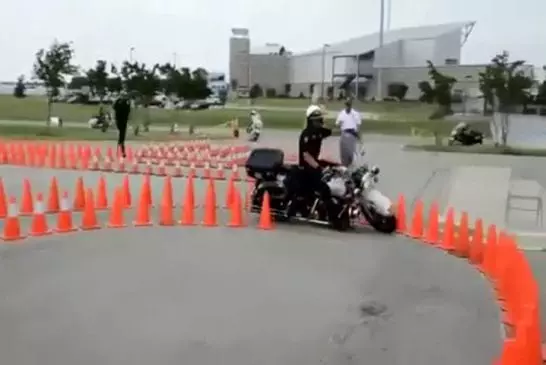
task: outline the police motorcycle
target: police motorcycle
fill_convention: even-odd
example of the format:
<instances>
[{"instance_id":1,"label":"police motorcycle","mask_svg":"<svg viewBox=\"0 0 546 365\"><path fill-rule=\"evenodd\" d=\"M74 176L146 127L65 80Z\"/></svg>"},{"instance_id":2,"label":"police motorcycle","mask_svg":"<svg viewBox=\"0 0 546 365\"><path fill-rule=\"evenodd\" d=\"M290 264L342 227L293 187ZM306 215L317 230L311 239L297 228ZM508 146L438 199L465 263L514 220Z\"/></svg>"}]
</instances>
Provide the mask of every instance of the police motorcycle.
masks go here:
<instances>
[{"instance_id":1,"label":"police motorcycle","mask_svg":"<svg viewBox=\"0 0 546 365\"><path fill-rule=\"evenodd\" d=\"M391 200L381 193L376 187L380 170L377 166L370 167L364 163L364 150L362 149L356 153L351 166L347 167L320 159L319 163L323 169L322 176L323 181L328 185L336 209L336 213L329 212L318 194L312 193L303 194L294 192L294 182L302 172L301 168L297 165L285 164L283 151L279 149L267 148L259 148L252 151L246 163L246 170L248 175L255 179L255 185L251 195L251 212L260 213L262 208L264 194L268 192L270 199L270 209L272 217L279 221L287 221L292 220L329 225L340 231L348 230L364 219L377 231L388 234L395 232L397 223Z\"/></svg>"},{"instance_id":2,"label":"police motorcycle","mask_svg":"<svg viewBox=\"0 0 546 365\"><path fill-rule=\"evenodd\" d=\"M484 135L481 132L471 129L467 123L461 122L456 125L452 130L449 137L448 141L448 145L455 145L457 144L465 146L470 146L478 144L483 144Z\"/></svg>"},{"instance_id":3,"label":"police motorcycle","mask_svg":"<svg viewBox=\"0 0 546 365\"><path fill-rule=\"evenodd\" d=\"M263 128L263 123L262 119L260 115L257 111L253 110L252 110L250 114L250 120L249 124L246 129L246 131L248 135L248 140L251 142L257 142L260 137L262 128Z\"/></svg>"},{"instance_id":4,"label":"police motorcycle","mask_svg":"<svg viewBox=\"0 0 546 365\"><path fill-rule=\"evenodd\" d=\"M97 115L96 115L92 117L88 120L88 124L89 128L94 129L100 129L103 133L104 131L105 133L112 123L112 118L110 113L108 112L104 112L103 109L100 109Z\"/></svg>"}]
</instances>

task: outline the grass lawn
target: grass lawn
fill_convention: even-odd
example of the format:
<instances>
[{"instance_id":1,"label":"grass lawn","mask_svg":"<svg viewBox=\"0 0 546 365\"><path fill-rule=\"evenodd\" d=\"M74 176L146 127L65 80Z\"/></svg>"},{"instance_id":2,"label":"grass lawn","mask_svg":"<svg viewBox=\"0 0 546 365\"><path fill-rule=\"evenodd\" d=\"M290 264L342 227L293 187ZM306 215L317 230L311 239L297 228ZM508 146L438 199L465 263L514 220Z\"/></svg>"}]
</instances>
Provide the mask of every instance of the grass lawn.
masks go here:
<instances>
[{"instance_id":1,"label":"grass lawn","mask_svg":"<svg viewBox=\"0 0 546 365\"><path fill-rule=\"evenodd\" d=\"M436 131L442 135L447 135L457 121L431 121L427 119L430 112L430 106L411 102L395 103L391 102L361 104L359 108L364 111L374 110L381 113L381 120L363 120L362 132L367 133L390 134L404 135L411 134L411 130ZM248 111L224 108L196 111L156 109L136 109L132 116L132 124L138 124L145 120L148 113L152 125L169 125L176 123L182 126L193 123L197 128L215 126L222 124L229 120L238 118L240 127L244 127L248 119ZM44 97L29 97L22 99L17 99L10 95L0 95L0 120L9 121L35 121L44 120L47 110L47 104ZM278 106L290 107L292 104L296 109L274 110L265 110L261 112L266 128L273 128L286 129L294 128L298 129L302 127L304 115L303 110L308 103L306 99L265 99L259 99L258 104L267 102L272 107L276 102ZM76 122L87 123L88 119L97 112L98 106L81 105L61 103L53 105L53 115L61 117L65 122ZM485 131L489 129L487 123L483 121L472 123L475 128ZM329 110L335 110L342 107L338 105L328 105Z\"/></svg>"},{"instance_id":2,"label":"grass lawn","mask_svg":"<svg viewBox=\"0 0 546 365\"><path fill-rule=\"evenodd\" d=\"M407 150L426 151L430 152L463 153L480 154L501 155L524 156L531 156L546 157L546 149L517 148L505 147L496 147L492 145L459 146L452 146L442 145L440 146L432 144L427 144L423 145L408 145L405 147Z\"/></svg>"},{"instance_id":3,"label":"grass lawn","mask_svg":"<svg viewBox=\"0 0 546 365\"><path fill-rule=\"evenodd\" d=\"M76 140L99 141L113 141L117 140L117 130L112 129L104 133L98 130L83 128L66 127L60 128L52 127L48 128L44 126L38 125L35 126L29 125L0 125L0 139L31 140ZM192 136L185 132L181 132L176 134L170 134L167 132L150 132L139 136L135 136L128 130L127 141L146 141L157 140L162 141L173 140L186 140L203 138L216 139L224 139L229 138L228 133L216 134L201 134L197 133Z\"/></svg>"},{"instance_id":4,"label":"grass lawn","mask_svg":"<svg viewBox=\"0 0 546 365\"><path fill-rule=\"evenodd\" d=\"M414 101L394 102L365 102L355 101L353 105L358 110L365 113L370 113L377 114L381 119L407 121L427 119L430 114L434 111L435 106ZM275 108L299 109L303 110L309 105L310 101L308 98L299 99L295 98L261 98L256 101L255 106L257 109L270 107ZM344 108L344 101L329 101L324 104L329 111L338 111ZM239 100L234 103L244 106L249 106L248 100Z\"/></svg>"}]
</instances>

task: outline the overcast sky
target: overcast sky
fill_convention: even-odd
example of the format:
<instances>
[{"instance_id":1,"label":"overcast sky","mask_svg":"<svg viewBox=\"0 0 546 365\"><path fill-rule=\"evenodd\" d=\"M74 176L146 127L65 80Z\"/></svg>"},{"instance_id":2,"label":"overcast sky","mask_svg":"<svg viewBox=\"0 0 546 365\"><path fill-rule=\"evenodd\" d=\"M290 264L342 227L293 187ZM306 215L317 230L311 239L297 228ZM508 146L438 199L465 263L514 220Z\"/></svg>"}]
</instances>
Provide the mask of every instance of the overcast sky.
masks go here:
<instances>
[{"instance_id":1,"label":"overcast sky","mask_svg":"<svg viewBox=\"0 0 546 365\"><path fill-rule=\"evenodd\" d=\"M49 45L54 38L64 41L73 41L76 52L76 62L85 67L93 66L96 59L105 59L119 63L127 58L131 47L135 47L134 58L149 63L172 61L176 52L179 65L202 66L211 71L227 71L228 43L231 27L249 27L252 43L278 42L295 52L318 48L323 42L332 42L377 31L379 27L379 0L201 0L197 1L179 0L6 0L2 3L0 42L3 57L0 63L0 81L14 80L20 74L29 75L36 50ZM468 42L463 49L463 63L487 62L497 51L508 49L515 58L524 59L536 65L546 64L546 0L520 0L516 2L507 0L392 0L391 28L458 21L476 20L477 24Z\"/></svg>"}]
</instances>

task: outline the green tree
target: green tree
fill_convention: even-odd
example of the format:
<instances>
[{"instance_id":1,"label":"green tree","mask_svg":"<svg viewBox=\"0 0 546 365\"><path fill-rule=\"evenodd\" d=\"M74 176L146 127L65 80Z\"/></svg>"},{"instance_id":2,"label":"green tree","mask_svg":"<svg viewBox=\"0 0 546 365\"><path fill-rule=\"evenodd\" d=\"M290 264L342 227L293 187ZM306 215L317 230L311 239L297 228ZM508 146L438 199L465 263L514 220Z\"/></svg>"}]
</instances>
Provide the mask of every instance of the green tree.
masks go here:
<instances>
[{"instance_id":1,"label":"green tree","mask_svg":"<svg viewBox=\"0 0 546 365\"><path fill-rule=\"evenodd\" d=\"M426 103L431 104L434 102L435 95L434 94L434 90L430 82L426 81L422 81L420 82L419 82L418 86L421 92L421 94L419 98L419 101Z\"/></svg>"},{"instance_id":2,"label":"green tree","mask_svg":"<svg viewBox=\"0 0 546 365\"><path fill-rule=\"evenodd\" d=\"M494 109L504 113L511 113L515 111L515 108L524 104L528 101L529 95L528 90L533 85L533 81L530 77L526 76L522 67L526 62L522 60L510 62L508 52L504 51L494 57L484 71L479 74L479 87L487 104L493 107Z\"/></svg>"},{"instance_id":3,"label":"green tree","mask_svg":"<svg viewBox=\"0 0 546 365\"><path fill-rule=\"evenodd\" d=\"M107 89L109 92L119 94L123 89L123 83L121 77L117 68L114 64L111 64L110 71L110 75L107 79Z\"/></svg>"},{"instance_id":4,"label":"green tree","mask_svg":"<svg viewBox=\"0 0 546 365\"><path fill-rule=\"evenodd\" d=\"M263 96L263 91L260 85L258 84L254 84L251 88L249 92L249 98L252 100Z\"/></svg>"},{"instance_id":5,"label":"green tree","mask_svg":"<svg viewBox=\"0 0 546 365\"><path fill-rule=\"evenodd\" d=\"M536 102L537 104L542 106L546 106L546 81L543 81L539 86L536 98Z\"/></svg>"},{"instance_id":6,"label":"green tree","mask_svg":"<svg viewBox=\"0 0 546 365\"><path fill-rule=\"evenodd\" d=\"M18 79L15 87L13 93L16 98L23 98L26 96L25 91L26 91L26 87L24 81L24 77L22 74Z\"/></svg>"},{"instance_id":7,"label":"green tree","mask_svg":"<svg viewBox=\"0 0 546 365\"><path fill-rule=\"evenodd\" d=\"M80 90L84 87L90 86L89 85L89 81L87 77L85 76L79 76L75 75L77 76L73 76L67 86L68 89L73 90Z\"/></svg>"},{"instance_id":8,"label":"green tree","mask_svg":"<svg viewBox=\"0 0 546 365\"><path fill-rule=\"evenodd\" d=\"M388 96L391 97L396 98L399 100L403 100L407 94L408 88L407 84L400 82L396 82L388 84Z\"/></svg>"},{"instance_id":9,"label":"green tree","mask_svg":"<svg viewBox=\"0 0 546 365\"><path fill-rule=\"evenodd\" d=\"M59 94L59 89L66 84L65 77L75 73L77 69L72 63L74 52L71 43L66 43L54 41L48 49L41 49L35 54L36 59L33 68L34 77L43 82L47 90L47 125L49 128L51 115L53 98Z\"/></svg>"},{"instance_id":10,"label":"green tree","mask_svg":"<svg viewBox=\"0 0 546 365\"><path fill-rule=\"evenodd\" d=\"M479 74L479 86L484 98L485 106L489 105L500 114L495 122L497 129L500 133L500 139L498 135L496 142L505 146L507 141L509 119L509 114L516 112L517 107L526 104L529 99L529 89L533 84L533 80L524 74L523 66L526 62L521 60L510 62L508 51L503 51L502 53L495 56L485 70Z\"/></svg>"},{"instance_id":11,"label":"green tree","mask_svg":"<svg viewBox=\"0 0 546 365\"><path fill-rule=\"evenodd\" d=\"M431 87L433 91L434 100L438 105L438 109L429 117L432 119L440 119L453 113L451 108L452 102L452 89L457 80L453 77L440 73L431 61L427 61L427 65L429 70L428 73L432 83Z\"/></svg>"},{"instance_id":12,"label":"green tree","mask_svg":"<svg viewBox=\"0 0 546 365\"><path fill-rule=\"evenodd\" d=\"M196 68L191 74L191 80L190 84L192 89L193 99L204 99L210 96L212 93L208 86L208 73L205 69L201 68Z\"/></svg>"},{"instance_id":13,"label":"green tree","mask_svg":"<svg viewBox=\"0 0 546 365\"><path fill-rule=\"evenodd\" d=\"M290 83L284 85L284 93L286 97L289 97L290 96L292 87Z\"/></svg>"},{"instance_id":14,"label":"green tree","mask_svg":"<svg viewBox=\"0 0 546 365\"><path fill-rule=\"evenodd\" d=\"M149 127L151 123L148 107L155 96L161 87L161 81L159 75L160 65L157 64L149 68L144 63L134 62L132 63L125 61L121 68L121 74L125 89L136 99L138 105L144 106L145 111L144 130L149 132Z\"/></svg>"},{"instance_id":15,"label":"green tree","mask_svg":"<svg viewBox=\"0 0 546 365\"><path fill-rule=\"evenodd\" d=\"M92 94L99 97L99 100L101 104L108 91L108 81L107 62L103 60L98 60L94 68L89 69L86 73L87 78L89 82L89 86Z\"/></svg>"}]
</instances>

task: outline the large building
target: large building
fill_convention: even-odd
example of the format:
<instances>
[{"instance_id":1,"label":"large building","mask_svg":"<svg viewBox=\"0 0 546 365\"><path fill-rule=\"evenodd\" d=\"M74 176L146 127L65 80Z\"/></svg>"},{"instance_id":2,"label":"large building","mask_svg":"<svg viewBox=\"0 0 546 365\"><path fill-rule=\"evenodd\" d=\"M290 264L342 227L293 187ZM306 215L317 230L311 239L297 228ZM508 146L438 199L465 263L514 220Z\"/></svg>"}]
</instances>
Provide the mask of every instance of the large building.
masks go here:
<instances>
[{"instance_id":1,"label":"large building","mask_svg":"<svg viewBox=\"0 0 546 365\"><path fill-rule=\"evenodd\" d=\"M268 44L260 49L252 48L248 30L239 28L233 30L233 34L230 40L230 60L229 69L231 84L244 93L254 84L259 84L263 90L275 89L278 94L284 94L290 89L290 96L319 96L338 95L340 91L350 91L353 96L361 98L383 97L387 95L388 85L392 83L405 83L409 87L407 99L416 99L420 94L418 82L429 79L426 66L428 60L432 61L439 70L453 76L459 81L457 88L462 89L477 88L479 71L483 70L486 65L460 65L461 49L473 29L475 22L461 22L455 23L398 29L384 32L382 48L379 33L359 37L336 43L325 44L314 50L297 54L288 53L283 46L276 44Z\"/></svg>"}]
</instances>

